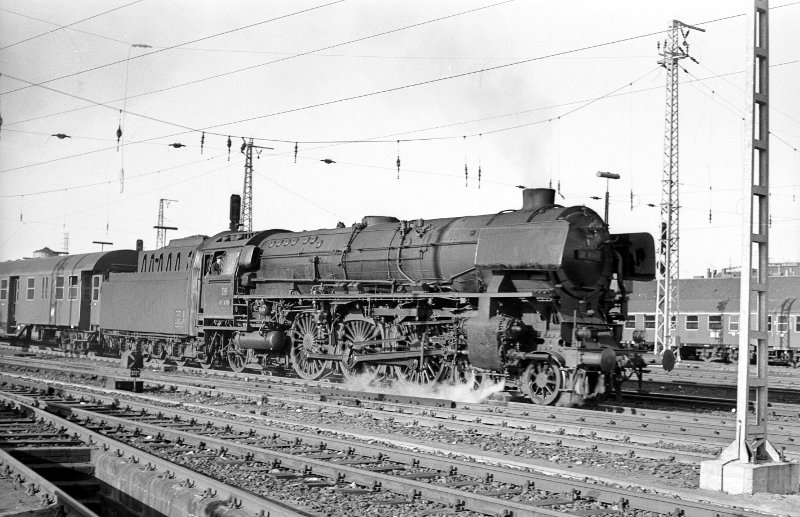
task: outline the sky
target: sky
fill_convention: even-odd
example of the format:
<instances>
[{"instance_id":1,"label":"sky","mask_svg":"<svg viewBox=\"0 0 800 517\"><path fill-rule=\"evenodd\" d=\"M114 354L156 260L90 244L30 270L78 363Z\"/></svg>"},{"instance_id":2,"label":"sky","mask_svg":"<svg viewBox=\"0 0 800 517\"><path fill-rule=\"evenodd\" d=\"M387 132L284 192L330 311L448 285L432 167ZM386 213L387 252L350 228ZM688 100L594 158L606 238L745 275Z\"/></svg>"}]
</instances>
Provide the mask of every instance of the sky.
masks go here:
<instances>
[{"instance_id":1,"label":"sky","mask_svg":"<svg viewBox=\"0 0 800 517\"><path fill-rule=\"evenodd\" d=\"M611 232L658 232L664 162L665 70L657 64L659 48L673 19L705 29L688 33L690 59L680 61L680 275L686 277L741 264L742 178L745 171L746 16L752 1L592 1L294 0L290 1L0 0L0 260L18 259L46 246L72 253L100 251L97 241L112 242L104 248L129 249L141 238L146 249L155 248L160 199L167 199L163 224L179 228L166 236L212 235L227 228L230 194L242 194L244 170L243 138L254 140L253 229L308 230L358 222L367 214L411 219L479 215L522 207L519 186L559 188L558 204L588 206L601 214L608 182ZM800 1L770 1L770 256L773 261L800 261L800 18ZM598 170L618 173L621 179L608 181L595 177Z\"/></svg>"}]
</instances>

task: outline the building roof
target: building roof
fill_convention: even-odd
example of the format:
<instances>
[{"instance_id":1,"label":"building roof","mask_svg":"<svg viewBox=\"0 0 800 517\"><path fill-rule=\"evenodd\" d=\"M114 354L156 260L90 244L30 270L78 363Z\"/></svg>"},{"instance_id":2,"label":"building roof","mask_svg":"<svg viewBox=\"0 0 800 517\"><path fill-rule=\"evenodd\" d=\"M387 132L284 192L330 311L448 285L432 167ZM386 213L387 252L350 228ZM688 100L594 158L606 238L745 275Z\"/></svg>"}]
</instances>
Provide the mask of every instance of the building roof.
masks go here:
<instances>
[{"instance_id":1,"label":"building roof","mask_svg":"<svg viewBox=\"0 0 800 517\"><path fill-rule=\"evenodd\" d=\"M678 307L680 312L688 313L739 312L740 277L724 278L682 279L678 281ZM797 311L800 306L800 277L770 277L768 285L768 309L782 307L793 312ZM629 312L656 312L656 282L636 282L629 301Z\"/></svg>"}]
</instances>

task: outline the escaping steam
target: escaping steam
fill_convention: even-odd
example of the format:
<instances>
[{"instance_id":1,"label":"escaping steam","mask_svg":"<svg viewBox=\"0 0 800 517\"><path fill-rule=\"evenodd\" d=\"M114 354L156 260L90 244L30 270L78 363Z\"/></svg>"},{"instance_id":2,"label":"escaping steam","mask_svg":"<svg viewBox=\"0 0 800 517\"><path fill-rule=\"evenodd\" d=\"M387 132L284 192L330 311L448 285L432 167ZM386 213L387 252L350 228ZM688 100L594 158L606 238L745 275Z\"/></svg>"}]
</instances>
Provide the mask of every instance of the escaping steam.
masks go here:
<instances>
[{"instance_id":1,"label":"escaping steam","mask_svg":"<svg viewBox=\"0 0 800 517\"><path fill-rule=\"evenodd\" d=\"M373 373L362 373L345 382L345 387L350 390L357 391L363 391L417 397L443 399L455 402L470 403L478 403L487 399L492 395L503 391L505 387L505 381L496 382L488 380L476 384L474 373L470 373L466 379L460 382L434 383L424 385L407 383L395 380L390 384L381 380Z\"/></svg>"}]
</instances>

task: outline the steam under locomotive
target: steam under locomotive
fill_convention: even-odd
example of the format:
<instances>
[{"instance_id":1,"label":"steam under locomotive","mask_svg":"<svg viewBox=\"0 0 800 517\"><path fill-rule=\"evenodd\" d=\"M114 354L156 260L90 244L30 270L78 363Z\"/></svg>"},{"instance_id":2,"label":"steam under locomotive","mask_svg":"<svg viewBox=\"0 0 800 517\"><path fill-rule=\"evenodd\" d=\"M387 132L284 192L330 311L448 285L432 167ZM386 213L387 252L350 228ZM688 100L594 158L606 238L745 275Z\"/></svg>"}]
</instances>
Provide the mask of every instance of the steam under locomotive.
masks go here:
<instances>
[{"instance_id":1,"label":"steam under locomotive","mask_svg":"<svg viewBox=\"0 0 800 517\"><path fill-rule=\"evenodd\" d=\"M228 365L236 371L255 366L290 365L302 378L313 379L337 372L348 378L364 374L405 383L429 383L466 378L470 373L503 377L537 403L569 405L600 401L642 362L618 349L632 281L651 281L655 275L654 239L647 233L611 234L600 216L585 206L565 207L555 204L552 189L525 189L522 208L484 215L404 222L392 217L368 216L351 227L295 232L280 230L241 232L232 216L231 229L209 238L202 236L173 240L167 248L139 252L135 272L107 272L102 276L98 321L78 341L113 350L139 350L147 359L187 361L206 367ZM43 323L18 321L17 335L61 336L65 329L42 333Z\"/></svg>"}]
</instances>

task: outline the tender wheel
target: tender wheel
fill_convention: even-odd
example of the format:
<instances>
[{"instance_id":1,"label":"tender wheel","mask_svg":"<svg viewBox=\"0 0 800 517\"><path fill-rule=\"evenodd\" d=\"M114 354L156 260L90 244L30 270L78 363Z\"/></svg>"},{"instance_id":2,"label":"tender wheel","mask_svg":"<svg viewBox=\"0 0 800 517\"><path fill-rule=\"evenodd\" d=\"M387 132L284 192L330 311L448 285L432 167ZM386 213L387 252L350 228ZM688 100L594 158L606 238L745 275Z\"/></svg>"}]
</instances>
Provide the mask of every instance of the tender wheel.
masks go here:
<instances>
[{"instance_id":1,"label":"tender wheel","mask_svg":"<svg viewBox=\"0 0 800 517\"><path fill-rule=\"evenodd\" d=\"M344 322L343 335L340 348L341 350L342 359L340 363L340 368L343 376L348 380L352 380L361 375L366 374L374 376L376 381L386 375L386 366L367 363L356 363L353 361L355 352L352 344L367 341L381 339L383 334L381 327L368 320L357 319ZM357 353L369 353L366 349L360 348Z\"/></svg>"},{"instance_id":2,"label":"tender wheel","mask_svg":"<svg viewBox=\"0 0 800 517\"><path fill-rule=\"evenodd\" d=\"M328 352L316 343L317 325L312 316L308 314L300 314L294 321L291 331L292 343L290 351L290 360L295 371L301 378L312 380L319 378L330 371L330 360L311 359L306 356L310 353L323 353Z\"/></svg>"},{"instance_id":3,"label":"tender wheel","mask_svg":"<svg viewBox=\"0 0 800 517\"><path fill-rule=\"evenodd\" d=\"M548 362L534 363L528 366L523 375L521 381L522 388L534 403L542 405L552 405L559 399L564 383L563 375L558 366L553 360Z\"/></svg>"},{"instance_id":4,"label":"tender wheel","mask_svg":"<svg viewBox=\"0 0 800 517\"><path fill-rule=\"evenodd\" d=\"M714 354L712 350L703 350L700 354L700 358L705 362L709 362L714 358Z\"/></svg>"}]
</instances>

